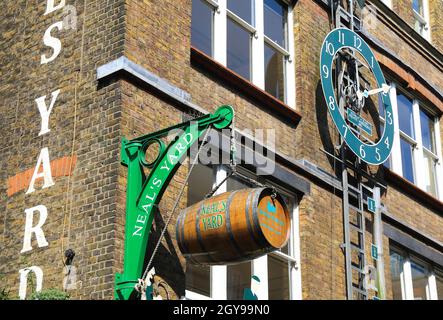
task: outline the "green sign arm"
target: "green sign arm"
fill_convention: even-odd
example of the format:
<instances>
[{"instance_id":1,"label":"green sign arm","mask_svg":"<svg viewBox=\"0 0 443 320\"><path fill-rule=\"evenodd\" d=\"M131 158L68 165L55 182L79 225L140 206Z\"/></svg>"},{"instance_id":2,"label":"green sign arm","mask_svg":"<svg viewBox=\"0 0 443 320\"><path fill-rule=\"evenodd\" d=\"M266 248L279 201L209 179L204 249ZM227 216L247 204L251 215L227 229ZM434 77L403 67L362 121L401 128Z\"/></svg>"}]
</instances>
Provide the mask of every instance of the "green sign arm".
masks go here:
<instances>
[{"instance_id":1,"label":"green sign arm","mask_svg":"<svg viewBox=\"0 0 443 320\"><path fill-rule=\"evenodd\" d=\"M115 299L122 300L128 300L134 292L134 287L142 275L149 236L155 211L165 190L190 148L211 125L218 130L228 127L232 121L234 112L231 106L221 106L215 112L187 122L161 130L157 132L134 139L130 141L123 139L121 152L122 164L128 167L126 203L125 247L124 260L124 270L122 274L117 272L115 282ZM157 144L159 148L158 155L152 163L148 163L145 158L146 151L152 144ZM167 146L160 139L169 135L171 131L177 129L182 130L182 134ZM143 167L151 169L149 176L145 178Z\"/></svg>"}]
</instances>

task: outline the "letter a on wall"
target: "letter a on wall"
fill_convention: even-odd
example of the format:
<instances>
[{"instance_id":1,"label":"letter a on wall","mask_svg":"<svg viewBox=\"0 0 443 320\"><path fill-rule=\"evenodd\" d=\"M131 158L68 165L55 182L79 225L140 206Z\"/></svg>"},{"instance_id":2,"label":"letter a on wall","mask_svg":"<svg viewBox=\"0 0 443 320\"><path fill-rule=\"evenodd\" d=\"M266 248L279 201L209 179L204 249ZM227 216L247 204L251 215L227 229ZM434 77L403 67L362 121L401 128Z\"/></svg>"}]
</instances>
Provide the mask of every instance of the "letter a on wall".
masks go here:
<instances>
[{"instance_id":1,"label":"letter a on wall","mask_svg":"<svg viewBox=\"0 0 443 320\"><path fill-rule=\"evenodd\" d=\"M44 178L44 182L43 189L54 185L54 183L52 177L49 156L49 152L47 147L41 150L31 181L28 189L26 193L27 194L31 193L35 191L34 184L37 178ZM43 165L43 172L38 173L41 165Z\"/></svg>"}]
</instances>

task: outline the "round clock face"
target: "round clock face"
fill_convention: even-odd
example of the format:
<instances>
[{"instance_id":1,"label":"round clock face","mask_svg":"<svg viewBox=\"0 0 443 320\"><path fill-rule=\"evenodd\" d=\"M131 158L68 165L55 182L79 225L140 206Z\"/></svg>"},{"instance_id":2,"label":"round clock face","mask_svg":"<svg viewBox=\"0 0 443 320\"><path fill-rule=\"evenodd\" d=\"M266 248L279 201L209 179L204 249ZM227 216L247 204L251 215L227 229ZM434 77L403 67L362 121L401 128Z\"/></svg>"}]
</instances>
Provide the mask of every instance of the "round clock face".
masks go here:
<instances>
[{"instance_id":1,"label":"round clock face","mask_svg":"<svg viewBox=\"0 0 443 320\"><path fill-rule=\"evenodd\" d=\"M320 69L323 92L330 114L339 132L351 150L361 159L370 164L378 165L384 162L389 157L392 147L394 135L392 107L389 96L389 87L386 82L380 67L367 43L357 33L345 28L339 28L331 31L325 39L321 50ZM353 91L348 95L355 98L357 106L363 104L365 100L371 95L378 94L385 108L385 118L384 131L382 136L377 142L371 143L365 143L357 137L356 132L362 132L364 131L370 135L372 134L372 125L359 115L359 109L352 108L348 105L341 111L337 101L334 88L333 67L334 60L338 52L347 48L359 54L366 60L367 65L374 76L378 87L370 90L361 90L358 84L348 91Z\"/></svg>"}]
</instances>

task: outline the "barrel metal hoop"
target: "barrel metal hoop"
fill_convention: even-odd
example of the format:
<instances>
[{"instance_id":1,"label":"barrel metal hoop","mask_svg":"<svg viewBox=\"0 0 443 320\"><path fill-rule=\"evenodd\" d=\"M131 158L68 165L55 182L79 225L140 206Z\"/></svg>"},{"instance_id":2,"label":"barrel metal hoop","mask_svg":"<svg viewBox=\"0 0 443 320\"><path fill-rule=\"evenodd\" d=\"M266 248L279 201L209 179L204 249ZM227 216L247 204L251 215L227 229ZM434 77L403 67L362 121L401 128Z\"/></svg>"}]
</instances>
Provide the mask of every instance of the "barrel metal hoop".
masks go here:
<instances>
[{"instance_id":1,"label":"barrel metal hoop","mask_svg":"<svg viewBox=\"0 0 443 320\"><path fill-rule=\"evenodd\" d=\"M212 262L216 262L211 256L208 250L205 248L204 243L201 236L200 225L200 213L202 208L205 203L205 201L203 201L201 205L198 209L196 215L196 224L197 238L201 248L202 248L203 251L207 253L207 255L208 259Z\"/></svg>"},{"instance_id":2,"label":"barrel metal hoop","mask_svg":"<svg viewBox=\"0 0 443 320\"><path fill-rule=\"evenodd\" d=\"M189 252L189 250L186 243L185 244L184 233L184 222L186 219L187 214L188 212L188 208L186 208L183 213L184 214L179 215L178 221L176 225L176 235L178 242L179 247L182 252Z\"/></svg>"},{"instance_id":3,"label":"barrel metal hoop","mask_svg":"<svg viewBox=\"0 0 443 320\"><path fill-rule=\"evenodd\" d=\"M196 260L195 260L192 254L189 254L190 251L186 243L184 234L185 230L184 226L189 209L190 208L186 208L183 215L180 216L177 225L181 225L181 231L179 234L178 242L179 246L183 247L184 250L180 249L183 252L188 252L188 254L184 254L183 256L192 263L195 264L201 264Z\"/></svg>"},{"instance_id":4,"label":"barrel metal hoop","mask_svg":"<svg viewBox=\"0 0 443 320\"><path fill-rule=\"evenodd\" d=\"M232 232L230 214L230 207L232 200L234 196L240 190L236 190L229 195L226 205L225 220L226 218L226 226L229 237L234 248L237 252L240 258L244 255L243 251L239 246L234 237Z\"/></svg>"},{"instance_id":5,"label":"barrel metal hoop","mask_svg":"<svg viewBox=\"0 0 443 320\"><path fill-rule=\"evenodd\" d=\"M262 244L265 247L269 246L270 244L267 240L260 226L257 209L258 209L259 202L259 198L261 194L266 188L255 189L257 190L254 193L254 197L252 201L252 217L254 222L254 226L258 231L258 233L262 236L258 238L263 241Z\"/></svg>"},{"instance_id":6,"label":"barrel metal hoop","mask_svg":"<svg viewBox=\"0 0 443 320\"><path fill-rule=\"evenodd\" d=\"M251 211L251 217L253 213L251 209L252 205L252 199L253 192L249 192L248 195L246 202L245 219L246 217L247 226L249 233L256 244L259 247L263 246L263 245L260 240L256 238L254 231L251 224L249 212Z\"/></svg>"}]
</instances>

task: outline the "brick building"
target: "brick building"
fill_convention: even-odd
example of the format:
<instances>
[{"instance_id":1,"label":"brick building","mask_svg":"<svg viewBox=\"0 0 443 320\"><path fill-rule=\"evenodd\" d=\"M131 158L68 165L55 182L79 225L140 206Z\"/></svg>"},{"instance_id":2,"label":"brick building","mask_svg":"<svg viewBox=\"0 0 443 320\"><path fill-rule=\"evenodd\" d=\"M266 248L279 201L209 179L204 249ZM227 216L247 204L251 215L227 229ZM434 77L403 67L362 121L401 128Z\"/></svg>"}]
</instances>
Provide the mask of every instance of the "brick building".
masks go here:
<instances>
[{"instance_id":1,"label":"brick building","mask_svg":"<svg viewBox=\"0 0 443 320\"><path fill-rule=\"evenodd\" d=\"M0 17L1 114L0 227L0 285L23 298L35 290L65 287L75 299L112 299L114 295L114 275L123 270L127 168L121 164L121 137L130 139L169 127L203 114L214 112L220 104L234 107L239 173L221 183L231 170L228 165L198 164L191 173L185 192L179 203L180 210L199 201L217 184L222 183L219 192L254 186L252 180L275 187L284 197L291 212L290 241L281 250L245 263L226 266L202 267L190 264L180 253L175 236L176 212L153 261L157 273L166 285L169 298L205 299L242 299L244 288L249 287L252 274L260 278L259 299L347 299L348 295L345 252L344 191L339 148L340 137L328 113L320 78L320 53L324 39L335 26L337 4L349 9L347 1L309 0L264 0L232 1L226 0L134 1L63 0L29 1L5 1ZM376 266L379 277L378 293L371 288L365 298L381 297L387 299L443 299L443 190L442 145L443 119L443 3L438 0L367 0L362 10L354 1L358 35L370 46L389 84L395 136L390 157L383 165L364 167L367 188L380 190L379 222L365 203L363 225L365 266ZM187 161L175 174L161 200L148 245L149 258L190 167ZM388 121L382 107L376 107L375 115L365 109L373 126L380 128ZM247 163L248 146L264 146L263 153ZM68 248L76 251L68 276L64 253ZM270 172L258 170L266 157L273 168ZM229 145L220 144L220 153L229 153ZM267 133L260 138L259 129Z\"/></svg>"}]
</instances>

